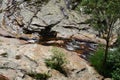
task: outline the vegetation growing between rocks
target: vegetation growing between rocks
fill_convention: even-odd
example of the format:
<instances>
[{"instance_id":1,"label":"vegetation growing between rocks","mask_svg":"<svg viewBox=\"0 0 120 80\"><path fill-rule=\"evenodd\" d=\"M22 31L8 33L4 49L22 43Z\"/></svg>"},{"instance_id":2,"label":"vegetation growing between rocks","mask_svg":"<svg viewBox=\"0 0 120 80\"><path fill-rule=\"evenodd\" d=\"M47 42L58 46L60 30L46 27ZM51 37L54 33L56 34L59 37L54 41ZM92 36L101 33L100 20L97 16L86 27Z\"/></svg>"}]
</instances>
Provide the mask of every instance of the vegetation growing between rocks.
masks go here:
<instances>
[{"instance_id":1,"label":"vegetation growing between rocks","mask_svg":"<svg viewBox=\"0 0 120 80\"><path fill-rule=\"evenodd\" d=\"M107 51L109 52L107 62L106 60L106 65L107 66L103 67L102 63L104 59L103 57L104 55L104 50L103 45L101 48L100 46L93 56L92 55L89 59L93 67L94 65L95 68L98 72L106 77L112 77L113 80L120 80L120 74L119 76L120 72L120 49L119 45L118 48L112 48L114 49Z\"/></svg>"},{"instance_id":2,"label":"vegetation growing between rocks","mask_svg":"<svg viewBox=\"0 0 120 80\"><path fill-rule=\"evenodd\" d=\"M116 23L120 18L120 14L119 7L120 9L119 3L120 5L120 0L106 0L108 1L100 0L92 0L90 1L86 0L82 0L82 5L85 6L85 13L90 14L91 14L91 20L90 18L89 22L91 25L92 26L100 33L99 36L104 38L106 40L106 44L105 48L106 47L104 52L105 54L104 53L104 58L103 65L106 65L107 55L108 55L108 51L110 44L110 40L114 34L115 34L114 29L118 27L115 25Z\"/></svg>"},{"instance_id":3,"label":"vegetation growing between rocks","mask_svg":"<svg viewBox=\"0 0 120 80\"><path fill-rule=\"evenodd\" d=\"M113 51L109 51L108 59L107 62L109 65L110 69L108 70L111 70L110 74L111 72L110 76L111 75L113 80L120 80L120 47L119 47Z\"/></svg>"},{"instance_id":4,"label":"vegetation growing between rocks","mask_svg":"<svg viewBox=\"0 0 120 80\"><path fill-rule=\"evenodd\" d=\"M30 72L32 73L28 73L26 74L32 77L37 80L46 80L52 76L48 73L40 73Z\"/></svg>"},{"instance_id":5,"label":"vegetation growing between rocks","mask_svg":"<svg viewBox=\"0 0 120 80\"><path fill-rule=\"evenodd\" d=\"M79 1L82 1L82 7L84 8L84 12L87 14L90 14L91 17L92 18L86 21L88 23L96 29L99 33L99 37L101 37L105 39L107 44L104 46L100 46L93 56L90 57L90 61L91 63L95 68L98 72L106 77L112 77L113 80L120 80L120 45L120 38L116 41L118 41L113 47L112 45L113 49L111 52L110 47L111 47L110 42L111 38L116 34L115 29L117 29L116 25L117 23L116 22L120 20L120 8L119 3L120 5L120 0L64 0L69 2L66 4L67 8L71 10L73 10L77 8L80 9L81 5L78 5ZM35 33L38 36L36 37L40 36L41 41L50 40L46 38L56 38L57 33L56 31L52 31L52 28L61 22L63 24L62 20L55 23L54 24L54 19L53 22L53 24L48 24L46 20L46 17L47 16L43 16L43 17L41 15L41 21L39 18L39 16L37 15L41 9L43 5L45 5L50 0L21 0L22 2L26 1L26 9L33 8L37 8L34 10L32 10L33 14L34 14L32 18L28 20L30 20L30 22L25 21L23 24L21 19L19 24L19 20L17 20L17 17L19 14L13 12L16 12L19 6L18 5L22 6L20 7L24 6L24 5L18 4L19 2L16 4L14 3L18 2L15 0L10 0L13 1L14 2L9 3L8 7L6 7L6 10L0 10L0 14L1 13L4 11L6 12L4 16L4 17L8 17L9 19L6 18L3 21L4 24L2 25L6 24L5 27L8 23L11 27L13 23L14 24L19 27L23 28L23 33L29 34ZM65 71L64 66L67 62L64 53L57 48L53 48L52 50L53 56L52 54L51 58L45 60L46 65L52 69L54 69L67 76L67 72ZM38 80L45 80L52 76L50 76L48 73L28 73L28 75ZM65 19L65 24L66 23L66 21L70 22L70 27L68 22L68 24L68 25L64 27L73 29L71 26L71 22L72 22L76 24L80 24L83 22L79 23L75 23L78 22L80 21L73 21L71 17ZM27 37L23 38L23 39L29 42L33 41L34 44L35 40L37 42L39 41L38 38L25 38ZM45 24L44 26L43 25L39 24L32 24L32 22L34 22L33 19L38 19ZM55 4L59 5L58 7L60 7L63 13L68 10L64 9L61 5L60 6L57 0L56 0ZM4 53L0 55L2 57L3 57L10 58L8 57L10 56L5 53ZM40 27L42 28L40 29L40 30L32 28L31 27L30 29L31 25L33 26ZM8 66L9 67L1 67L1 69L14 69L12 68ZM79 29L75 24L75 29L81 30L83 29ZM10 23L10 24L5 21L5 20L10 20ZM16 56L16 59L20 59L20 56ZM15 18L12 22L10 19ZM50 23L52 22L48 18L47 20L51 22ZM45 19L42 20L42 18L44 17ZM69 15L69 10L68 12L68 17ZM15 15L17 16L13 17L15 13ZM50 16L51 14L52 13L48 14ZM28 24L28 25L25 24L29 23ZM37 64L37 63L38 62L34 63ZM12 37L15 38L17 37ZM3 1L5 0L1 0Z\"/></svg>"},{"instance_id":6,"label":"vegetation growing between rocks","mask_svg":"<svg viewBox=\"0 0 120 80\"><path fill-rule=\"evenodd\" d=\"M120 10L119 12L120 4L120 0L81 0L81 4L84 10L85 14L90 14L90 16L91 18L86 21L95 29L99 32L99 37L101 37L105 39L106 41L105 49L102 52L101 50L97 51L97 54L95 54L92 60L93 65L97 68L95 69L98 69L99 72L99 69L101 73L101 70L103 72L102 73L105 77L108 73L107 74L107 69L105 68L109 67L108 68L110 67L111 68L113 67L109 66L108 61L110 57L108 56L112 54L109 52L110 44L110 40L111 40L113 36L117 35L117 33L115 29L117 29L119 24L118 25L119 21L118 21L120 18ZM117 52L118 54L120 51L118 50L114 52L113 51L114 55L117 55L118 56ZM98 59L98 63L95 62L97 61L93 60L97 58L97 57L101 57ZM117 58L112 58L112 62L113 61ZM103 60L102 60L99 59L103 58ZM102 65L99 67L98 66L98 65ZM103 69L106 71L103 71L102 70ZM102 67L102 69L99 68L101 67ZM115 66L113 63L112 64ZM119 61L119 58L118 59ZM99 61L100 60L100 63ZM111 64L111 61L110 62ZM117 69L117 66L116 67Z\"/></svg>"},{"instance_id":7,"label":"vegetation growing between rocks","mask_svg":"<svg viewBox=\"0 0 120 80\"><path fill-rule=\"evenodd\" d=\"M104 49L100 47L99 47L96 52L95 52L93 56L89 57L91 58L89 59L92 65L93 66L94 66L96 70L99 70L97 71L101 73L102 72L102 68L103 56L104 54L103 53Z\"/></svg>"},{"instance_id":8,"label":"vegetation growing between rocks","mask_svg":"<svg viewBox=\"0 0 120 80\"><path fill-rule=\"evenodd\" d=\"M63 52L61 51L59 51L61 50L55 47L51 50L53 54L51 58L50 59L46 59L45 61L46 65L52 69L54 69L58 71L66 76L67 76L67 74L63 67L67 62L67 61Z\"/></svg>"}]
</instances>

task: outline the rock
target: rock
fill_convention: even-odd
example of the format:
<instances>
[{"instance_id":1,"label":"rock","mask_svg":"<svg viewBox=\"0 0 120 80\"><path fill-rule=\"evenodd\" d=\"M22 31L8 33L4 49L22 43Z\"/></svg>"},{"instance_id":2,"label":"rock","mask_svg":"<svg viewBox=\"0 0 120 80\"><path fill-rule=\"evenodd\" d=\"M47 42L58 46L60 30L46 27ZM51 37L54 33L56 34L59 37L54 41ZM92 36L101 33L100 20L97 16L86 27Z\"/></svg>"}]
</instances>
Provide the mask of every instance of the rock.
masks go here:
<instances>
[{"instance_id":1,"label":"rock","mask_svg":"<svg viewBox=\"0 0 120 80\"><path fill-rule=\"evenodd\" d=\"M8 1L6 0L1 0L1 4L2 2L1 7L2 10L6 9L8 5L7 6Z\"/></svg>"},{"instance_id":2,"label":"rock","mask_svg":"<svg viewBox=\"0 0 120 80\"><path fill-rule=\"evenodd\" d=\"M106 44L106 43L105 39L100 38L95 35L96 34L87 33L84 33L80 34L76 34L71 37L73 38L85 41L89 42L93 42L102 44Z\"/></svg>"},{"instance_id":3,"label":"rock","mask_svg":"<svg viewBox=\"0 0 120 80\"><path fill-rule=\"evenodd\" d=\"M63 16L64 17L61 13L60 7L57 5L56 0L51 0L47 5L42 8L40 12L38 12L37 17L43 20L49 25L57 22L61 20L62 18L63 20Z\"/></svg>"},{"instance_id":4,"label":"rock","mask_svg":"<svg viewBox=\"0 0 120 80\"><path fill-rule=\"evenodd\" d=\"M103 80L113 80L110 78L106 78Z\"/></svg>"},{"instance_id":5,"label":"rock","mask_svg":"<svg viewBox=\"0 0 120 80\"><path fill-rule=\"evenodd\" d=\"M70 75L69 80L74 80L72 79L79 80L94 80L92 79L98 80L102 80L102 76L99 75L97 76L96 77L97 73L93 71L95 71L92 67L88 66L85 62L84 64L84 60L79 58L79 57L74 54L76 53L69 53L69 55L66 55L68 60L69 60L69 64L65 66L67 67L65 69L67 70L69 77ZM91 74L89 74L90 71Z\"/></svg>"},{"instance_id":6,"label":"rock","mask_svg":"<svg viewBox=\"0 0 120 80\"><path fill-rule=\"evenodd\" d=\"M48 73L52 75L53 76L48 79L49 80L68 80L101 80L102 76L99 75L92 67L88 65L86 61L79 57L77 53L75 52L68 51L64 49L60 48L61 51L64 52L64 53L66 57L68 62L67 64L63 66L63 68L67 73L67 77L58 71L57 70L48 68L44 62L46 61L44 60L50 58L52 54L51 49L54 47L50 46L45 46L37 44L28 44L20 45L21 41L17 39L12 39L12 41L10 41L11 39L2 37L4 38L0 38L1 39L7 41L7 43L3 41L4 42L0 42L0 44L2 44L1 50L3 53L2 49L6 51L7 50L11 52L7 52L9 53L7 54L12 56L10 57L0 57L0 73L1 73L5 76L10 80L16 79L17 80L33 80L33 78L26 74L34 72L39 73L45 73L50 72ZM11 55L14 52L15 52L13 56ZM17 42L15 44L13 43L11 43L13 42ZM53 41L52 43L54 43ZM10 51L11 49L12 51ZM59 41L58 42L59 44ZM60 42L61 44L61 41Z\"/></svg>"},{"instance_id":7,"label":"rock","mask_svg":"<svg viewBox=\"0 0 120 80\"><path fill-rule=\"evenodd\" d=\"M26 0L14 0L17 2L24 2Z\"/></svg>"},{"instance_id":8,"label":"rock","mask_svg":"<svg viewBox=\"0 0 120 80\"><path fill-rule=\"evenodd\" d=\"M0 23L1 21L2 22L4 14L5 13L0 13ZM1 23L0 24L1 26Z\"/></svg>"},{"instance_id":9,"label":"rock","mask_svg":"<svg viewBox=\"0 0 120 80\"><path fill-rule=\"evenodd\" d=\"M30 73L44 73L48 72L53 76L47 80L102 80L102 76L97 73L86 61L79 57L77 53L76 52L68 51L64 49L60 48L61 51L63 51L68 61L68 63L62 67L67 72L67 76L64 75L58 71L54 69L47 67L44 60L50 58L52 54L51 50L53 47L53 45L47 46L35 43L40 39L40 35L42 35L42 33L40 33L43 29L50 28L49 33L53 31L55 31L59 34L56 36L63 40L53 41L49 41L46 43L51 44L57 44L59 45L64 44L64 39L65 40L69 38L73 38L88 41L96 42L105 44L105 40L97 37L95 33L91 33L95 31L91 29L89 29L90 25L80 25L80 23L85 21L90 16L82 15L81 15L75 11L71 10L68 10L68 9L65 4L64 0L51 0L47 3L39 7L36 7L35 5L31 5L26 2L23 2L23 0L1 0L0 7L0 11L3 10L0 14L0 74L6 76L3 78L7 77L10 80L34 80L34 78L27 74ZM74 48L78 48L78 45L69 44L69 46L74 46ZM6 10L6 7L7 9L9 5L10 9ZM66 28L62 26L70 27ZM51 35L47 33L46 33L44 34ZM27 28L28 32L25 30ZM74 27L74 29L70 28Z\"/></svg>"},{"instance_id":10,"label":"rock","mask_svg":"<svg viewBox=\"0 0 120 80\"><path fill-rule=\"evenodd\" d=\"M34 12L31 11L27 9L24 8L20 10L22 11L20 12L21 16L25 19L23 19L23 23L27 26L30 22L30 21L34 15ZM27 23L28 23L28 24L27 25Z\"/></svg>"},{"instance_id":11,"label":"rock","mask_svg":"<svg viewBox=\"0 0 120 80\"><path fill-rule=\"evenodd\" d=\"M8 55L7 52L3 49L0 49L0 56L5 57L9 56Z\"/></svg>"},{"instance_id":12,"label":"rock","mask_svg":"<svg viewBox=\"0 0 120 80\"><path fill-rule=\"evenodd\" d=\"M44 4L40 5L42 6L36 7L36 5L31 5L23 0L14 0L16 1L10 0L2 0L1 2L1 6L0 10L2 10L2 12L0 14L0 25L7 34L4 36L11 36L17 38L23 37L26 30L24 29L28 29L28 33L36 33L40 34L41 31L47 26L52 25L50 24L54 24L56 25L51 26L51 30L50 31L52 30L58 32L57 37L67 38L71 38L72 35L75 35L72 37L80 39L84 38L82 39L84 40L91 41L103 44L106 44L106 42L105 40L100 38L96 36L97 34L98 33L87 24L80 24L82 23L91 17L89 15L85 15L81 14L78 12L74 10L70 10L68 9L64 0L50 0ZM109 41L111 41L110 44L111 45L117 40L116 35ZM9 8L6 12L6 9L8 6L12 8L10 10ZM71 28L64 28L64 26L69 27ZM59 22L58 24L57 24L54 23ZM1 32L3 36L3 31ZM31 2L34 3L34 1ZM33 40L32 42L34 43ZM49 34L48 32L47 34ZM39 34L38 36L40 36ZM18 3L20 4L17 4ZM72 28L73 27L75 28ZM77 34L79 35L76 35Z\"/></svg>"},{"instance_id":13,"label":"rock","mask_svg":"<svg viewBox=\"0 0 120 80\"><path fill-rule=\"evenodd\" d=\"M0 80L10 80L8 78L2 75L0 75Z\"/></svg>"},{"instance_id":14,"label":"rock","mask_svg":"<svg viewBox=\"0 0 120 80\"><path fill-rule=\"evenodd\" d=\"M14 79L16 76L16 71L15 70L7 69L0 69L0 73L8 78L7 80L14 80Z\"/></svg>"},{"instance_id":15,"label":"rock","mask_svg":"<svg viewBox=\"0 0 120 80\"><path fill-rule=\"evenodd\" d=\"M67 80L66 76L65 78L64 75L59 72L55 70L51 70L50 73L51 74L53 74L51 78L47 79L50 80L62 80L60 79L64 80Z\"/></svg>"}]
</instances>

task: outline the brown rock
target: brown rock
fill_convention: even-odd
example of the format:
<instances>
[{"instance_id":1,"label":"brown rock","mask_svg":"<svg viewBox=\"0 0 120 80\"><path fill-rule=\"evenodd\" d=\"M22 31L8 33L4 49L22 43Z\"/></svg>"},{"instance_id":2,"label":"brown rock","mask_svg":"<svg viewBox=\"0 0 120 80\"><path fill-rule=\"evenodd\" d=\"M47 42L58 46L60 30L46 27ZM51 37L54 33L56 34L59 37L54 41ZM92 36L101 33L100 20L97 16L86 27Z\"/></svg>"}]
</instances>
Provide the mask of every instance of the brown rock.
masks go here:
<instances>
[{"instance_id":1,"label":"brown rock","mask_svg":"<svg viewBox=\"0 0 120 80\"><path fill-rule=\"evenodd\" d=\"M0 80L9 80L7 77L0 74Z\"/></svg>"}]
</instances>

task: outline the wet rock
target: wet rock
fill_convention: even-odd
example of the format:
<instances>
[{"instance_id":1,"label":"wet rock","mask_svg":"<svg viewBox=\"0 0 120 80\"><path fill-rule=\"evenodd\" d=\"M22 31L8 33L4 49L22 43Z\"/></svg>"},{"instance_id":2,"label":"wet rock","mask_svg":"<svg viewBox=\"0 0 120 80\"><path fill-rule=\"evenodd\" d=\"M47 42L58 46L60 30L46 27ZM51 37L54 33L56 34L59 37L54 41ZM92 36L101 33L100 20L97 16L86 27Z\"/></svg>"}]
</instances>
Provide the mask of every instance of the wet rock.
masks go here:
<instances>
[{"instance_id":1,"label":"wet rock","mask_svg":"<svg viewBox=\"0 0 120 80\"><path fill-rule=\"evenodd\" d=\"M81 49L80 48L80 44L77 44L77 41L73 40L71 41L73 42L67 42L66 47L66 49L73 51Z\"/></svg>"}]
</instances>

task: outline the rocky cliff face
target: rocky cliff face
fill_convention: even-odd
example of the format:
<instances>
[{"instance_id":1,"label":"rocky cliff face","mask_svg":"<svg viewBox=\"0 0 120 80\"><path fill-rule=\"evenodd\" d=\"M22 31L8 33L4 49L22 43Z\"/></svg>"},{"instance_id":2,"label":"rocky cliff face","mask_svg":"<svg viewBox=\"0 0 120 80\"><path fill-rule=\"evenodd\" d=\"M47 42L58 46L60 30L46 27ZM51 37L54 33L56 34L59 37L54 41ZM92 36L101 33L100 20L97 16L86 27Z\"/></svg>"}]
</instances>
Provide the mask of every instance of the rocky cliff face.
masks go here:
<instances>
[{"instance_id":1,"label":"rocky cliff face","mask_svg":"<svg viewBox=\"0 0 120 80\"><path fill-rule=\"evenodd\" d=\"M54 30L60 33L65 36L68 35L72 35L78 33L80 29L81 30L84 29L89 31L92 32L93 32L92 29L90 29L88 25L81 25L78 23L84 22L88 16L86 15L79 15L81 14L75 11L71 10L70 10L67 8L64 0L47 0L49 1L45 3L47 4L38 5L37 7L37 4L34 4L34 1L29 2L21 0L2 0L0 10L1 11L0 16L1 28L10 33L14 35L16 34L18 35L22 35L24 28L29 29L27 30L32 30L36 32L39 31L47 26L52 25L52 26L52 30ZM68 27L68 29L66 28L63 27ZM52 24L54 24L53 26Z\"/></svg>"},{"instance_id":2,"label":"rocky cliff face","mask_svg":"<svg viewBox=\"0 0 120 80\"><path fill-rule=\"evenodd\" d=\"M38 44L37 44L33 41L29 41L32 40L40 39L42 35L42 30L44 34L43 30L47 31L48 30L47 36L53 31L57 32L57 36L54 37L69 38L82 39L82 40L101 43L105 44L105 43L104 39L101 39L96 36L96 33L89 25L85 24L81 24L81 22L84 22L89 16L81 14L74 10L69 9L65 1L69 1L67 0L43 0L42 2L38 2L42 4L35 3L37 2L35 1L42 1L40 0L0 0L0 52L0 80L35 80L35 79L27 74L32 72L41 73L49 72L53 76L48 79L49 80L102 80L102 78L93 68L88 65L86 61L79 57L77 53L68 51L64 49L60 49L66 54L67 59L70 63L66 64L65 69L67 72L68 77L65 76L59 72L59 71L48 68L45 64L45 59L50 57L52 54L51 50L53 46L45 46ZM33 43L35 44L30 44Z\"/></svg>"},{"instance_id":3,"label":"rocky cliff face","mask_svg":"<svg viewBox=\"0 0 120 80\"><path fill-rule=\"evenodd\" d=\"M16 39L12 39L1 37L0 38L0 75L4 75L0 77L0 79L4 78L5 77L9 79L2 79L5 80L38 80L31 77L27 74L32 72L39 73L44 73L42 74L49 72L52 76L47 80L102 80L102 78L93 68L88 65L86 61L78 56L77 53L73 52L67 51L64 49L59 49L62 50L64 52L65 56L67 59L68 63L64 66L67 73L67 77L66 77L58 71L54 69L51 69L45 65L45 59L49 58L52 54L51 49L54 47L50 46L45 46L37 44L23 44L27 42L20 40ZM37 79L40 80L42 79ZM43 78L42 80L44 80Z\"/></svg>"},{"instance_id":4,"label":"rocky cliff face","mask_svg":"<svg viewBox=\"0 0 120 80\"><path fill-rule=\"evenodd\" d=\"M84 15L74 10L69 9L68 7L68 3L65 2L69 0L46 0L42 1L37 0L33 1L29 0L1 0L0 7L0 24L1 30L5 30L4 31L9 34L4 35L1 31L1 35L8 36L10 36L18 38L22 37L26 37L25 33L34 34L33 36L32 34L32 38L40 38L40 36L42 36L47 33L47 35L48 36L52 36L50 35L49 34L53 33L50 31L57 32L57 37L69 38L71 37L89 41L105 44L106 44L105 40L100 38L96 36L97 32L93 30L90 26L86 24L82 24L85 20L89 18L89 16L88 15ZM111 41L111 45L114 41L115 43L116 37L114 40L114 37ZM29 39L28 35L27 36ZM37 2L38 1L40 2Z\"/></svg>"}]
</instances>

